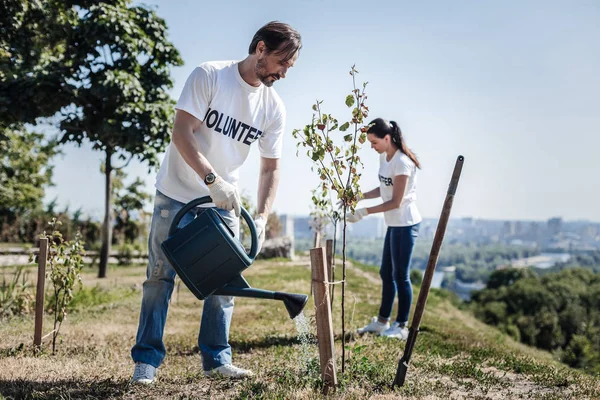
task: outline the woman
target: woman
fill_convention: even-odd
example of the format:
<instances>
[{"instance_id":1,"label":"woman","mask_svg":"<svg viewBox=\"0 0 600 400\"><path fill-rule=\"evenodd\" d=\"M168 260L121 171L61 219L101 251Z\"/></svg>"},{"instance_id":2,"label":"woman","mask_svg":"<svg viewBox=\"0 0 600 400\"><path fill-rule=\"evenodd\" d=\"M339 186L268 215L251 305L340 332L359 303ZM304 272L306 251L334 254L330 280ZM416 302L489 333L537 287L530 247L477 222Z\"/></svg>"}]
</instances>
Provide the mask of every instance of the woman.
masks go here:
<instances>
[{"instance_id":1,"label":"woman","mask_svg":"<svg viewBox=\"0 0 600 400\"><path fill-rule=\"evenodd\" d=\"M378 333L382 336L406 339L408 335L407 323L412 299L412 288L410 280L410 264L414 244L418 234L421 217L416 205L416 195L417 171L421 166L417 158L406 145L399 127L395 122L377 118L370 123L367 136L372 148L380 154L379 178L380 186L363 194L359 200L382 197L383 203L373 207L356 209L354 214L347 214L347 221L356 223L366 215L383 212L385 222L388 227L385 238L380 273L383 285L381 305L378 317L373 317L370 323L362 328L358 329L358 333L373 332ZM390 320L396 294L399 300L398 313L394 322L390 326Z\"/></svg>"}]
</instances>

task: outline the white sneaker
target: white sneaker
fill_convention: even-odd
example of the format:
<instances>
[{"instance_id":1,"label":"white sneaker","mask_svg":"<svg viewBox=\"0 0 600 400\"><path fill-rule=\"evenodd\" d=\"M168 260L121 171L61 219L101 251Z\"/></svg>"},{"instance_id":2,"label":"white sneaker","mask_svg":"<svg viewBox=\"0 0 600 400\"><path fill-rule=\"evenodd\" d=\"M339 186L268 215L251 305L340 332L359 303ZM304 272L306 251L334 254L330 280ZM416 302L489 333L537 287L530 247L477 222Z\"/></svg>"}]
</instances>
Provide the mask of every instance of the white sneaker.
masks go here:
<instances>
[{"instance_id":1,"label":"white sneaker","mask_svg":"<svg viewBox=\"0 0 600 400\"><path fill-rule=\"evenodd\" d=\"M378 321L378 317L373 317L370 323L364 327L357 330L357 333L362 334L368 332L381 333L390 327L389 321L383 324Z\"/></svg>"},{"instance_id":2,"label":"white sneaker","mask_svg":"<svg viewBox=\"0 0 600 400\"><path fill-rule=\"evenodd\" d=\"M220 375L225 377L234 378L243 378L248 377L253 375L252 371L240 368L235 366L231 364L226 364L221 366L205 372L205 376L218 376Z\"/></svg>"},{"instance_id":3,"label":"white sneaker","mask_svg":"<svg viewBox=\"0 0 600 400\"><path fill-rule=\"evenodd\" d=\"M406 340L410 331L404 326L401 327L399 323L396 321L386 330L380 333L380 336L393 338L397 338L402 340Z\"/></svg>"},{"instance_id":4,"label":"white sneaker","mask_svg":"<svg viewBox=\"0 0 600 400\"><path fill-rule=\"evenodd\" d=\"M136 384L151 384L155 381L156 369L155 367L149 364L144 363L140 362L136 362L135 367L134 374L131 383Z\"/></svg>"}]
</instances>

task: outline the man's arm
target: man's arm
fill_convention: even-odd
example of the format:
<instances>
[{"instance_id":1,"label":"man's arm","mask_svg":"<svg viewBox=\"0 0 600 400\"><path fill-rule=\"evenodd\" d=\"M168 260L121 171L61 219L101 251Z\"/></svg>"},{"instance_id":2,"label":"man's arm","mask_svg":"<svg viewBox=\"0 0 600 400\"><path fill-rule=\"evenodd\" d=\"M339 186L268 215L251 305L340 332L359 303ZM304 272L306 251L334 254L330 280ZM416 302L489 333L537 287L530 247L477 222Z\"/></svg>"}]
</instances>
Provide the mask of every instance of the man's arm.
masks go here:
<instances>
[{"instance_id":1,"label":"man's arm","mask_svg":"<svg viewBox=\"0 0 600 400\"><path fill-rule=\"evenodd\" d=\"M213 167L200 151L194 136L194 132L199 129L202 123L199 119L184 111L180 110L176 110L175 120L172 135L172 140L174 144L186 163L204 180L207 174L214 171Z\"/></svg>"},{"instance_id":2,"label":"man's arm","mask_svg":"<svg viewBox=\"0 0 600 400\"><path fill-rule=\"evenodd\" d=\"M204 180L209 173L214 173L214 169L209 162L201 152L194 137L194 132L201 126L202 122L198 119L190 114L181 110L177 110L173 129L172 140L174 144L186 163ZM217 175L214 182L208 185L210 196L217 207L229 211L233 210L236 216L240 215L241 200L235 186L225 181Z\"/></svg>"},{"instance_id":3,"label":"man's arm","mask_svg":"<svg viewBox=\"0 0 600 400\"><path fill-rule=\"evenodd\" d=\"M280 164L279 159L261 157L261 167L259 179L257 210L257 217L262 216L266 221L271 210L272 205L276 196L276 192L278 187L280 172Z\"/></svg>"}]
</instances>

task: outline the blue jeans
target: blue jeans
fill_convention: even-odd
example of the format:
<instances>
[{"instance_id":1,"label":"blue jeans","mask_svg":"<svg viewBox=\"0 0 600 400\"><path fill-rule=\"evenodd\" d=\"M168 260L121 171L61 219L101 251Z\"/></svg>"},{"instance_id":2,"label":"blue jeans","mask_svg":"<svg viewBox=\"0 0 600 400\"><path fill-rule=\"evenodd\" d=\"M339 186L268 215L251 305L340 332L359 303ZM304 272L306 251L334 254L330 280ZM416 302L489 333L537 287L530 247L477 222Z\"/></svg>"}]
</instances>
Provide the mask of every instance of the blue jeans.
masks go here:
<instances>
[{"instance_id":1,"label":"blue jeans","mask_svg":"<svg viewBox=\"0 0 600 400\"><path fill-rule=\"evenodd\" d=\"M176 214L185 204L172 199L157 191L155 201L148 246L149 262L143 287L143 295L136 343L130 352L135 362L142 362L158 367L162 364L166 353L163 337L169 303L174 286L174 280L176 273L165 256L160 246L167 237L170 225ZM198 345L201 353L204 370L210 370L231 362L231 348L228 342L229 331L235 299L231 296L209 296L204 301L201 323L198 339ZM218 211L235 234L239 235L239 220L233 213L220 209ZM180 221L179 226L184 226L192 221L203 208L197 208L187 213Z\"/></svg>"},{"instance_id":2,"label":"blue jeans","mask_svg":"<svg viewBox=\"0 0 600 400\"><path fill-rule=\"evenodd\" d=\"M379 317L383 319L390 319L395 298L397 292L399 301L396 321L403 325L407 324L413 295L410 277L410 264L415 241L418 235L420 223L411 226L401 227L388 227L384 243L384 247L380 271L380 275L383 283L382 288L382 299L379 313Z\"/></svg>"}]
</instances>

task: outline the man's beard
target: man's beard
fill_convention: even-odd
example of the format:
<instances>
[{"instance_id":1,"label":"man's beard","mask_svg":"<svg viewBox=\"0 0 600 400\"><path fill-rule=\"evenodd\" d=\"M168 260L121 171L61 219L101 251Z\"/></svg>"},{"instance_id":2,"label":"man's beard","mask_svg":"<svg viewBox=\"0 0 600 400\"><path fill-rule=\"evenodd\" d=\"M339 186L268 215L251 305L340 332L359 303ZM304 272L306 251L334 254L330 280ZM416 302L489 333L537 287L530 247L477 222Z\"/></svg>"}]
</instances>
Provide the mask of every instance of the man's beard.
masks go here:
<instances>
[{"instance_id":1,"label":"man's beard","mask_svg":"<svg viewBox=\"0 0 600 400\"><path fill-rule=\"evenodd\" d=\"M277 74L266 74L265 71L266 70L264 61L262 60L258 60L255 68L255 72L258 78L265 86L270 87L274 85L272 84L276 81L275 80L279 79L279 75Z\"/></svg>"}]
</instances>

